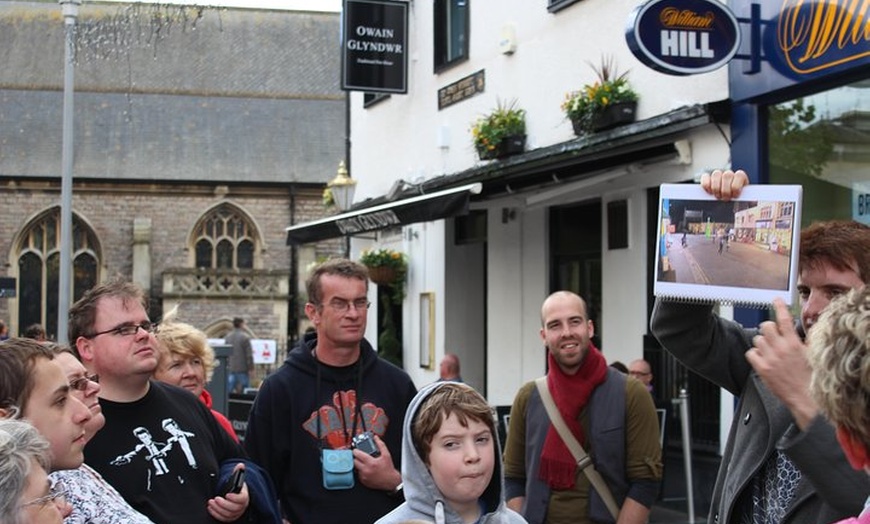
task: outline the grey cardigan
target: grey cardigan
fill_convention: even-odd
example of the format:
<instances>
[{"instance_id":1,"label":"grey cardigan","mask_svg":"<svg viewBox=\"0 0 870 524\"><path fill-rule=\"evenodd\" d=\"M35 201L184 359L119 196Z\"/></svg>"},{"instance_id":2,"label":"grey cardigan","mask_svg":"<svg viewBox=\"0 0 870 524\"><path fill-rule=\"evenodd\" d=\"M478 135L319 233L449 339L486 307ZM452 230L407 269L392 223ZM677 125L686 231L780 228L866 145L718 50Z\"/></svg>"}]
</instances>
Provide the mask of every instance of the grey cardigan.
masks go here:
<instances>
[{"instance_id":1,"label":"grey cardigan","mask_svg":"<svg viewBox=\"0 0 870 524\"><path fill-rule=\"evenodd\" d=\"M712 524L731 522L740 517L735 512L735 504L776 448L784 452L800 470L802 475L795 494L784 515L782 524L816 524L836 521L860 513L870 489L870 476L851 468L836 439L834 428L819 415L803 433L797 428L787 407L769 391L743 355L752 345L752 338L759 332L755 329L745 329L737 323L720 318L712 312L712 306L657 301L651 320L652 332L665 348L688 367L723 388L740 397L739 412L735 414L714 489L708 522Z\"/></svg>"}]
</instances>

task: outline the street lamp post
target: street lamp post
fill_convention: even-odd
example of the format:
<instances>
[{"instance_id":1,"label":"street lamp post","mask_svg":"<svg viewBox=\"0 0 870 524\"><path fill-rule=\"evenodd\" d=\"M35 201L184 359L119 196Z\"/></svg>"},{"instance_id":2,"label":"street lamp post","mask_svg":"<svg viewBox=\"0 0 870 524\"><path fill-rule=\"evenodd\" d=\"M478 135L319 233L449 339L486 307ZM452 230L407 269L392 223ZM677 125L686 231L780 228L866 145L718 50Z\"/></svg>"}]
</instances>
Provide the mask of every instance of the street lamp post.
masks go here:
<instances>
[{"instance_id":1,"label":"street lamp post","mask_svg":"<svg viewBox=\"0 0 870 524\"><path fill-rule=\"evenodd\" d=\"M332 193L336 207L341 211L346 211L351 208L356 187L357 181L350 177L344 161L340 161L336 176L326 184ZM350 238L345 236L345 257L349 257L350 253Z\"/></svg>"},{"instance_id":2,"label":"street lamp post","mask_svg":"<svg viewBox=\"0 0 870 524\"><path fill-rule=\"evenodd\" d=\"M73 150L73 109L75 38L75 24L81 0L60 0L64 20L65 36L64 83L63 99L61 209L59 285L57 335L57 341L63 343L67 341L68 321L70 301L72 262L72 185Z\"/></svg>"}]
</instances>

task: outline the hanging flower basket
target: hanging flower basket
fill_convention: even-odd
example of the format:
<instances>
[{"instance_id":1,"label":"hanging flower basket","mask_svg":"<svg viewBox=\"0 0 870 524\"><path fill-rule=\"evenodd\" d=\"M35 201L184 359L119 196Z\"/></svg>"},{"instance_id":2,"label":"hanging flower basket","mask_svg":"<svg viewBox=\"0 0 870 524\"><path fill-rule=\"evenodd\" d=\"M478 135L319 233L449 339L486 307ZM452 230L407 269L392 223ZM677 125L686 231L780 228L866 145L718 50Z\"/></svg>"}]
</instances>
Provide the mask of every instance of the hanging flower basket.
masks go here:
<instances>
[{"instance_id":1,"label":"hanging flower basket","mask_svg":"<svg viewBox=\"0 0 870 524\"><path fill-rule=\"evenodd\" d=\"M397 274L394 268L386 266L378 266L376 267L369 267L369 276L371 281L378 285L389 285L393 283L396 278Z\"/></svg>"},{"instance_id":2,"label":"hanging flower basket","mask_svg":"<svg viewBox=\"0 0 870 524\"><path fill-rule=\"evenodd\" d=\"M368 268L370 280L380 286L389 286L393 289L391 294L393 303L400 304L405 298L405 282L408 268L406 256L402 253L388 249L364 250L359 261Z\"/></svg>"}]
</instances>

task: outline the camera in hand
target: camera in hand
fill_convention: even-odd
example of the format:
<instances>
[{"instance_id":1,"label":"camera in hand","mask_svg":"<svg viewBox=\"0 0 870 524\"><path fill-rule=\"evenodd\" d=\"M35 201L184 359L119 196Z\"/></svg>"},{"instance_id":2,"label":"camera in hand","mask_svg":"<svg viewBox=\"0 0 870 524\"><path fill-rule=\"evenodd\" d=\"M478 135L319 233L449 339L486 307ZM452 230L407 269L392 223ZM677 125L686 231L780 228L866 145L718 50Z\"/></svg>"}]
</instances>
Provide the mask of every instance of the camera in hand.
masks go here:
<instances>
[{"instance_id":1,"label":"camera in hand","mask_svg":"<svg viewBox=\"0 0 870 524\"><path fill-rule=\"evenodd\" d=\"M366 431L355 436L352 441L352 448L361 450L373 457L378 457L381 453L373 437L373 433L370 431Z\"/></svg>"}]
</instances>

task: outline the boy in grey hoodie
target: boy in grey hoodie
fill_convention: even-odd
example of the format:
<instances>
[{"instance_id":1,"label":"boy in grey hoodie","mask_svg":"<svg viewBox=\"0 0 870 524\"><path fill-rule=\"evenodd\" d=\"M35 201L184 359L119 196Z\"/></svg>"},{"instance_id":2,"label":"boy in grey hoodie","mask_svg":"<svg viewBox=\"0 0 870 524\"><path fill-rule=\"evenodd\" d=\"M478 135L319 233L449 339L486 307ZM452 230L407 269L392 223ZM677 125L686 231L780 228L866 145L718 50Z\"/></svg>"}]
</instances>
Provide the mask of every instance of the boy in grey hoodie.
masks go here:
<instances>
[{"instance_id":1,"label":"boy in grey hoodie","mask_svg":"<svg viewBox=\"0 0 870 524\"><path fill-rule=\"evenodd\" d=\"M436 382L420 390L409 405L403 426L402 479L406 502L377 521L376 524L400 524L411 520L447 524L519 524L527 522L518 514L505 506L500 450L492 410L484 398L470 386L453 382Z\"/></svg>"}]
</instances>

